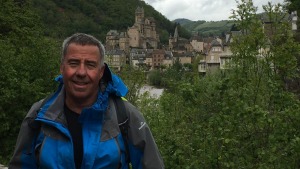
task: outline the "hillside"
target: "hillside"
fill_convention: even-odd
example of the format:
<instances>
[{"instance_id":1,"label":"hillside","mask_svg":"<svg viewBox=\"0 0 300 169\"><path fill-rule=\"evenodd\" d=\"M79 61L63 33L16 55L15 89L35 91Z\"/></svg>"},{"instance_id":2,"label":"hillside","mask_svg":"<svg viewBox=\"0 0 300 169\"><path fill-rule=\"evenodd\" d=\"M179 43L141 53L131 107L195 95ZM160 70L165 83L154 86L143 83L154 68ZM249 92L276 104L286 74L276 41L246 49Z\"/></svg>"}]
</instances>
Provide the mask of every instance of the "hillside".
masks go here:
<instances>
[{"instance_id":1,"label":"hillside","mask_svg":"<svg viewBox=\"0 0 300 169\"><path fill-rule=\"evenodd\" d=\"M127 30L127 28L133 25L135 18L135 11L138 6L144 8L145 12L145 17L152 17L156 20L157 30L160 35L160 39L162 43L167 43L170 33L173 34L175 28L175 24L169 20L160 13L155 10L152 6L148 5L143 1L137 0L103 0L99 1L91 0L87 1L77 0L70 1L50 0L33 0L32 4L47 29L45 31L45 35L48 36L61 39L75 32L82 32L89 33L94 35L103 41L105 41L106 33L110 30L115 30L122 31ZM180 34L188 38L190 34L182 28Z\"/></svg>"},{"instance_id":2,"label":"hillside","mask_svg":"<svg viewBox=\"0 0 300 169\"><path fill-rule=\"evenodd\" d=\"M233 24L233 21L226 20L218 21L213 21L207 22L203 20L195 21L188 20L188 19L181 18L173 21L174 23L178 23L187 30L193 34L197 34L205 36L222 36L227 32L228 32Z\"/></svg>"}]
</instances>

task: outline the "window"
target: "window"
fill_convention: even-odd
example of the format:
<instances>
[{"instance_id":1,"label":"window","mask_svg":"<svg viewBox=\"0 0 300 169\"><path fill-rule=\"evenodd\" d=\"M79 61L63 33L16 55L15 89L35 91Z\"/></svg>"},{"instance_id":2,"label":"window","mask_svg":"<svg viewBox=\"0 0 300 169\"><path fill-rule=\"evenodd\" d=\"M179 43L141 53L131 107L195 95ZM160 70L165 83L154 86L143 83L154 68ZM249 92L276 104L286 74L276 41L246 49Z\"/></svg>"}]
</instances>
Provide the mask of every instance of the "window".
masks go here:
<instances>
[{"instance_id":1,"label":"window","mask_svg":"<svg viewBox=\"0 0 300 169\"><path fill-rule=\"evenodd\" d=\"M206 64L204 63L200 64L199 65L199 70L206 70Z\"/></svg>"},{"instance_id":2,"label":"window","mask_svg":"<svg viewBox=\"0 0 300 169\"><path fill-rule=\"evenodd\" d=\"M225 59L221 59L221 63L219 63L223 66L226 62Z\"/></svg>"},{"instance_id":3,"label":"window","mask_svg":"<svg viewBox=\"0 0 300 169\"><path fill-rule=\"evenodd\" d=\"M225 68L226 64L228 64L230 62L230 58L222 58L220 62L220 66L221 68Z\"/></svg>"}]
</instances>

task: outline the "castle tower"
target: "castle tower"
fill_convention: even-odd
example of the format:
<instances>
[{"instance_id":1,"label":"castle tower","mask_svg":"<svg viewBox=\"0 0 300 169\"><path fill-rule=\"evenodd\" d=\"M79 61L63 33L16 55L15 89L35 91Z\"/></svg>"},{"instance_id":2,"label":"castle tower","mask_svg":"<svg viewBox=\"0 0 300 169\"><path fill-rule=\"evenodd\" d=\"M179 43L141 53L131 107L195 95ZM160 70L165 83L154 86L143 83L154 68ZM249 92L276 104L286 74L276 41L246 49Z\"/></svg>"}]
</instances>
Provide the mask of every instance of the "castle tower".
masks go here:
<instances>
[{"instance_id":1,"label":"castle tower","mask_svg":"<svg viewBox=\"0 0 300 169\"><path fill-rule=\"evenodd\" d=\"M119 45L120 49L128 53L129 51L129 38L127 34L127 32L121 32L120 34Z\"/></svg>"},{"instance_id":2,"label":"castle tower","mask_svg":"<svg viewBox=\"0 0 300 169\"><path fill-rule=\"evenodd\" d=\"M128 28L126 32L121 32L119 35L116 31L112 30L107 34L106 38L106 42L107 46L112 46L112 48L117 47L120 49L126 51L124 52L129 52L130 47L131 48L151 48L156 49L158 46L159 40L159 36L156 31L156 25L155 20L153 17L149 17L145 18L144 15L144 10L142 7L138 7L135 11L135 22L133 26L129 27Z\"/></svg>"},{"instance_id":3,"label":"castle tower","mask_svg":"<svg viewBox=\"0 0 300 169\"><path fill-rule=\"evenodd\" d=\"M143 23L144 17L144 11L143 7L137 7L137 8L135 12L135 23L139 24Z\"/></svg>"}]
</instances>

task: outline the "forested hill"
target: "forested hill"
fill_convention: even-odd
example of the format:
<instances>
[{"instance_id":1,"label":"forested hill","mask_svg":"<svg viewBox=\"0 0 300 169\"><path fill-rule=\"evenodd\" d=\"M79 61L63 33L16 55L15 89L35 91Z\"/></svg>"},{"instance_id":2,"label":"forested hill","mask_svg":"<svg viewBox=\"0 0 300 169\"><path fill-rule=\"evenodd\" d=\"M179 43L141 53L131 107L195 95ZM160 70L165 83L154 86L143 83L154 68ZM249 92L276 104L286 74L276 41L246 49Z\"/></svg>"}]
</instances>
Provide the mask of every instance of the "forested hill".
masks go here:
<instances>
[{"instance_id":1,"label":"forested hill","mask_svg":"<svg viewBox=\"0 0 300 169\"><path fill-rule=\"evenodd\" d=\"M233 21L228 20L216 21L206 21L202 20L196 21L192 21L187 19L181 18L182 19L177 19L172 22L177 23L178 23L184 28L193 34L198 34L204 36L224 36L231 28L233 24Z\"/></svg>"},{"instance_id":2,"label":"forested hill","mask_svg":"<svg viewBox=\"0 0 300 169\"><path fill-rule=\"evenodd\" d=\"M134 24L135 16L135 11L138 6L144 8L145 13L145 17L152 17L156 20L157 30L161 38L161 42L168 42L169 35L174 33L175 25L174 23L170 21L160 13L156 11L153 7L140 0L88 0L84 1L80 0L33 0L33 5L46 27L45 34L47 36L53 37L61 39L75 32L83 32L92 34L104 41L107 32L112 29L120 31L128 30L126 29ZM190 37L189 33L185 29L180 29L180 35L184 37Z\"/></svg>"}]
</instances>

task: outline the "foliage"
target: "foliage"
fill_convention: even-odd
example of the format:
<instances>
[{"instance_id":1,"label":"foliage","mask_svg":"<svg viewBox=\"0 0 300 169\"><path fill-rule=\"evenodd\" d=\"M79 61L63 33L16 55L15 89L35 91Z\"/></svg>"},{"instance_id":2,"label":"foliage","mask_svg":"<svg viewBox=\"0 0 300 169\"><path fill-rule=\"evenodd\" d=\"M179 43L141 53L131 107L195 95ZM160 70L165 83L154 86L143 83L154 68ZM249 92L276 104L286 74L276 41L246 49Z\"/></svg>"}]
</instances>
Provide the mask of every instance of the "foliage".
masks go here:
<instances>
[{"instance_id":1,"label":"foliage","mask_svg":"<svg viewBox=\"0 0 300 169\"><path fill-rule=\"evenodd\" d=\"M295 40L298 42L300 42L300 22L299 18L300 8L300 2L296 0L285 0L287 3L285 7L287 8L290 13L296 11L298 15L298 19L296 23L297 25L297 29L294 33ZM293 78L293 79L289 81L288 87L290 91L297 93L299 98L300 98L300 77L296 78ZM300 55L298 52L297 59L298 74L300 74Z\"/></svg>"},{"instance_id":2,"label":"foliage","mask_svg":"<svg viewBox=\"0 0 300 169\"><path fill-rule=\"evenodd\" d=\"M148 79L150 85L157 86L157 87L161 86L161 79L162 81L161 72L158 70L153 70L149 72Z\"/></svg>"},{"instance_id":3,"label":"foliage","mask_svg":"<svg viewBox=\"0 0 300 169\"><path fill-rule=\"evenodd\" d=\"M189 34L191 33L187 31L184 27L179 24L176 24L178 29L178 34L179 32L180 37L182 37L186 38L192 36ZM174 37L174 34L173 35Z\"/></svg>"},{"instance_id":4,"label":"foliage","mask_svg":"<svg viewBox=\"0 0 300 169\"><path fill-rule=\"evenodd\" d=\"M289 12L297 10L299 13L300 7L300 2L296 0L286 0L284 1L288 2L288 4L287 8L289 11Z\"/></svg>"},{"instance_id":5,"label":"foliage","mask_svg":"<svg viewBox=\"0 0 300 169\"><path fill-rule=\"evenodd\" d=\"M140 90L142 87L146 82L146 77L145 70L141 69L143 68L137 69L129 65L124 66L121 71L115 73L122 78L122 79L127 86L129 90L129 91L126 96L126 99L132 103L134 105L136 105L139 98Z\"/></svg>"},{"instance_id":6,"label":"foliage","mask_svg":"<svg viewBox=\"0 0 300 169\"><path fill-rule=\"evenodd\" d=\"M242 33L236 37L231 45L233 52L233 57L229 70L221 71L201 77L184 71L180 71L182 67L172 68L163 75L164 81L169 82L163 94L159 100L149 100L141 101L146 116L162 153L167 168L213 168L299 168L300 164L299 158L300 136L299 127L300 113L300 101L295 95L286 89L286 79L297 76L297 70L295 58L299 52L299 44L294 41L285 22L273 20L273 30L271 34L262 30L262 26L255 14L256 10L253 6L252 1L242 1L235 12L233 17ZM282 12L280 6L269 4L264 8L272 15L280 15Z\"/></svg>"},{"instance_id":7,"label":"foliage","mask_svg":"<svg viewBox=\"0 0 300 169\"><path fill-rule=\"evenodd\" d=\"M203 35L204 36L208 36L210 32L212 32L214 36L220 36L224 33L229 32L229 31L233 24L233 22L229 20L225 21L216 21L206 22L200 25L196 25L198 26L194 28L193 31L198 32L198 33Z\"/></svg>"},{"instance_id":8,"label":"foliage","mask_svg":"<svg viewBox=\"0 0 300 169\"><path fill-rule=\"evenodd\" d=\"M90 1L74 0L75 1L45 0L33 0L34 4L33 4L38 14L42 19L48 29L44 32L46 36L62 39L76 32L82 32L92 34L104 42L107 33L111 30L126 31L128 27L133 26L135 19L135 11L138 6L144 8L145 12L145 17L151 17L155 18L158 34L165 34L166 30L168 35L175 30L174 24L157 11L152 7L143 1L137 0L104 0L98 1L94 0ZM161 36L160 41L164 43L168 42L168 36ZM180 30L180 33L183 32L186 30Z\"/></svg>"},{"instance_id":9,"label":"foliage","mask_svg":"<svg viewBox=\"0 0 300 169\"><path fill-rule=\"evenodd\" d=\"M192 33L204 36L204 37L213 36L223 36L224 33L229 32L229 31L233 24L233 21L229 20L215 21L192 21L185 19L177 19L172 22L174 22L178 23L187 30Z\"/></svg>"},{"instance_id":10,"label":"foliage","mask_svg":"<svg viewBox=\"0 0 300 169\"><path fill-rule=\"evenodd\" d=\"M7 163L12 153L21 122L32 103L41 99L49 92L53 89L54 85L51 81L57 73L53 67L58 65L57 63L59 54L56 47L56 42L50 39L47 39L41 36L41 25L37 16L33 13L29 3L24 3L12 1L12 0L1 2L0 19L1 27L0 34L1 38L0 43L0 59L0 70L2 74L0 78L0 119L2 122L0 125L1 140L0 141L0 163Z\"/></svg>"}]
</instances>

